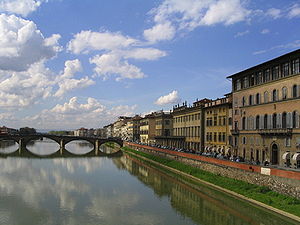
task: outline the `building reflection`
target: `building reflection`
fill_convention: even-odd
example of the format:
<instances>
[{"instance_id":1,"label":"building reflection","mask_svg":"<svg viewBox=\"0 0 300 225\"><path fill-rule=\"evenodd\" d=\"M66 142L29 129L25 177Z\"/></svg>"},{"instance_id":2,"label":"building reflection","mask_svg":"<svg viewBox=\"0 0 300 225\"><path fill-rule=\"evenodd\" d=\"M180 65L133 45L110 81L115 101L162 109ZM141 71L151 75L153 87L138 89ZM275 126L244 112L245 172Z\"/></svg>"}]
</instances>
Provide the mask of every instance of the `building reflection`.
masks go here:
<instances>
[{"instance_id":1,"label":"building reflection","mask_svg":"<svg viewBox=\"0 0 300 225\"><path fill-rule=\"evenodd\" d=\"M119 169L125 169L129 171L129 173L135 176L147 186L151 187L157 196L162 197L168 197L169 200L172 207L183 216L190 218L196 223L206 225L222 225L226 225L267 224L277 225L288 224L286 220L277 215L272 214L256 207L251 206L250 204L237 199L224 193L198 183L177 176L173 174L166 173L158 169L148 165L138 160L127 155L125 155L119 160L113 160L116 165Z\"/></svg>"}]
</instances>

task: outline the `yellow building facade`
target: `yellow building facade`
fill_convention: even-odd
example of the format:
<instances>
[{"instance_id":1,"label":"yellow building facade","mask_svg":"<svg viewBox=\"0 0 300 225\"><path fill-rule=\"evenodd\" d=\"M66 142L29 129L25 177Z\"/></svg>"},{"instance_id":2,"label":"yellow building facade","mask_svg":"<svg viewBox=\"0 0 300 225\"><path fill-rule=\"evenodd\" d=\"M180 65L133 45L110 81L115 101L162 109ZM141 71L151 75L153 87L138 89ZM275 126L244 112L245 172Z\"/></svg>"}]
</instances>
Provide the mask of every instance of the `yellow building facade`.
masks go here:
<instances>
[{"instance_id":1,"label":"yellow building facade","mask_svg":"<svg viewBox=\"0 0 300 225\"><path fill-rule=\"evenodd\" d=\"M300 168L300 132L299 123L300 101L300 72L299 68L300 54L300 49L287 54L227 77L232 79L233 91L233 131L234 137L233 144L237 154L249 161L254 161L258 163L269 163L273 165L296 168Z\"/></svg>"},{"instance_id":2,"label":"yellow building facade","mask_svg":"<svg viewBox=\"0 0 300 225\"><path fill-rule=\"evenodd\" d=\"M212 152L221 153L224 155L231 155L232 151L232 137L231 133L232 125L232 98L231 93L225 97L214 100L205 104L203 111L205 116L205 152Z\"/></svg>"}]
</instances>

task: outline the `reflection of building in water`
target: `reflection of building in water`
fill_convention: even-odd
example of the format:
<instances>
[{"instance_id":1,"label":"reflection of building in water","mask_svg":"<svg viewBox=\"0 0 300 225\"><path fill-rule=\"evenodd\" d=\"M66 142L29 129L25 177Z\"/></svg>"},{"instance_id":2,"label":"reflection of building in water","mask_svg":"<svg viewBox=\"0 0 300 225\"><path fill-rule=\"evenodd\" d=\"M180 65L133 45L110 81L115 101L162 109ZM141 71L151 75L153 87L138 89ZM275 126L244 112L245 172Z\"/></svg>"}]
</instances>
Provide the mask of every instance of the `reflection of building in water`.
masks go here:
<instances>
[{"instance_id":1,"label":"reflection of building in water","mask_svg":"<svg viewBox=\"0 0 300 225\"><path fill-rule=\"evenodd\" d=\"M0 148L5 148L16 145L16 142L12 140L1 140L0 143Z\"/></svg>"},{"instance_id":2,"label":"reflection of building in water","mask_svg":"<svg viewBox=\"0 0 300 225\"><path fill-rule=\"evenodd\" d=\"M158 196L168 196L172 207L182 215L190 218L197 223L208 225L222 225L233 224L237 225L252 224L259 224L257 221L261 222L260 224L270 224L276 225L287 224L286 222L273 215L266 216L268 213L230 196L226 195L207 186L203 186L200 184L196 184L196 185L185 180L181 180L158 170L159 169L152 168L136 159L131 158L127 155L125 155L119 160L114 160L118 168L122 168L127 170L147 186L151 187Z\"/></svg>"}]
</instances>

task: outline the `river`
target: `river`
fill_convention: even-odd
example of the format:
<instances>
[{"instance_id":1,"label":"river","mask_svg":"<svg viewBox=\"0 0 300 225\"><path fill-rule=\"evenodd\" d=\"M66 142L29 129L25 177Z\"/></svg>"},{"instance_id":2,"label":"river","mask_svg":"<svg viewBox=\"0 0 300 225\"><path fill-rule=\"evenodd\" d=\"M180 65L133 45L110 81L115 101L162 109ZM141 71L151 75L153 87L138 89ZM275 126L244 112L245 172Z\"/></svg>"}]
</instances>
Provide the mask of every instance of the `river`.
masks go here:
<instances>
[{"instance_id":1,"label":"river","mask_svg":"<svg viewBox=\"0 0 300 225\"><path fill-rule=\"evenodd\" d=\"M65 147L71 154L51 157L51 155L59 150L59 146L51 140L44 140L32 143L27 146L27 150L18 151L18 145L10 142L0 142L0 224L15 225L32 225L36 224L47 225L87 225L91 224L116 225L191 225L195 224L210 225L245 225L249 224L266 225L287 225L296 223L288 219L219 191L208 186L181 178L174 174L160 170L126 154L110 154L119 150L104 146L100 147L103 152L109 153L108 157L89 155L75 157L89 152L93 149L89 144L81 142L71 142Z\"/></svg>"}]
</instances>

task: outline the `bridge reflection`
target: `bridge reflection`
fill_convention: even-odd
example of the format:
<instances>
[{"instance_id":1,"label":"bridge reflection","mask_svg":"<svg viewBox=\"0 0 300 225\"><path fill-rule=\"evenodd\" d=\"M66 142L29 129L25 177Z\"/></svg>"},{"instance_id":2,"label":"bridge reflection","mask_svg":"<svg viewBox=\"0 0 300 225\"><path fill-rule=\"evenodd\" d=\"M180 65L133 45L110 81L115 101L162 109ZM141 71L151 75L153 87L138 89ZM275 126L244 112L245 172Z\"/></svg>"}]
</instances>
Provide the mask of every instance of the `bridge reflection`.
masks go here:
<instances>
[{"instance_id":1,"label":"bridge reflection","mask_svg":"<svg viewBox=\"0 0 300 225\"><path fill-rule=\"evenodd\" d=\"M64 151L59 150L51 154L47 155L40 155L32 152L26 148L22 148L10 153L6 153L0 152L0 158L16 157L19 158L33 158L44 159L65 158L79 158L96 157L100 157L117 158L122 156L123 152L119 149L117 149L117 151L111 153L107 153L97 150L94 149L87 153L83 154L79 154L73 153L64 148Z\"/></svg>"}]
</instances>

